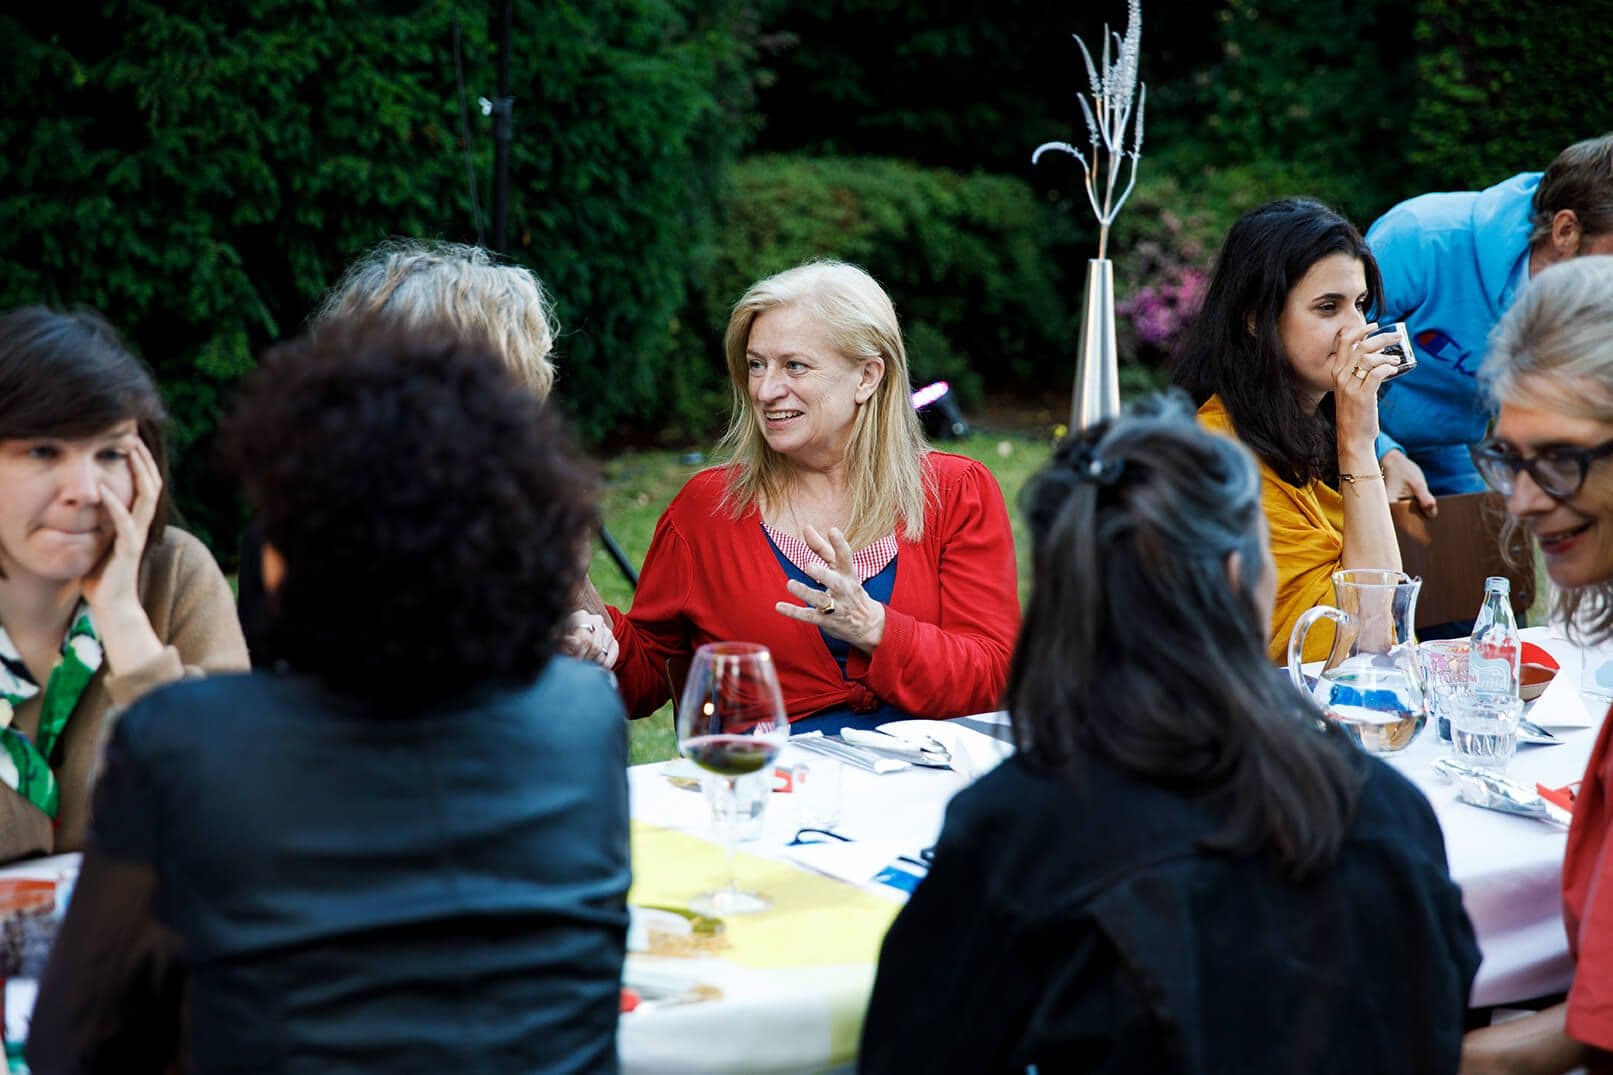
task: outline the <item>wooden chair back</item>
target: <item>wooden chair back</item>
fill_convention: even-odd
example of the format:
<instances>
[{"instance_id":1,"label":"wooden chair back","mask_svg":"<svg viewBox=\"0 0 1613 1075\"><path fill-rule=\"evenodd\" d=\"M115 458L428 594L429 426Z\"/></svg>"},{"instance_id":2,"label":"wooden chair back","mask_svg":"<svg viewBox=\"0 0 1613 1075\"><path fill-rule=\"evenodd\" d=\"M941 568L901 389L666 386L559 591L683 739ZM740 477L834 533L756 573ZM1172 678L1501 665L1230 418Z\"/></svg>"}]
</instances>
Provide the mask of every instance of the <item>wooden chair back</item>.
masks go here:
<instances>
[{"instance_id":1,"label":"wooden chair back","mask_svg":"<svg viewBox=\"0 0 1613 1075\"><path fill-rule=\"evenodd\" d=\"M1496 575L1510 578L1513 611L1520 616L1534 603L1536 578L1532 544L1524 533L1514 533L1510 549L1503 549L1502 539L1507 518L1504 498L1493 492L1446 496L1438 499L1439 510L1434 518L1423 517L1412 500L1396 501L1390 505L1406 574L1424 579L1417 603L1416 628L1473 619L1482 603L1485 577Z\"/></svg>"}]
</instances>

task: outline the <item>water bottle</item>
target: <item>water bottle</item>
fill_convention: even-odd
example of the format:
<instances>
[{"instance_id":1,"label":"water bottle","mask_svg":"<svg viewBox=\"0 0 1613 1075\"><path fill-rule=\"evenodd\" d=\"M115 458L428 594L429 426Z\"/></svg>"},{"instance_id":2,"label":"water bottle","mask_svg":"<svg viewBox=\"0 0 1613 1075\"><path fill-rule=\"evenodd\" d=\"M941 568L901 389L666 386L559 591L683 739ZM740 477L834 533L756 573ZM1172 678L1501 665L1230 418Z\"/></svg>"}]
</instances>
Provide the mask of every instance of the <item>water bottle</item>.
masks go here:
<instances>
[{"instance_id":1,"label":"water bottle","mask_svg":"<svg viewBox=\"0 0 1613 1075\"><path fill-rule=\"evenodd\" d=\"M1506 577L1490 577L1486 579L1484 600L1476 618L1470 641L1469 666L1472 691L1476 694L1496 697L1519 698L1522 642L1510 601L1510 583Z\"/></svg>"}]
</instances>

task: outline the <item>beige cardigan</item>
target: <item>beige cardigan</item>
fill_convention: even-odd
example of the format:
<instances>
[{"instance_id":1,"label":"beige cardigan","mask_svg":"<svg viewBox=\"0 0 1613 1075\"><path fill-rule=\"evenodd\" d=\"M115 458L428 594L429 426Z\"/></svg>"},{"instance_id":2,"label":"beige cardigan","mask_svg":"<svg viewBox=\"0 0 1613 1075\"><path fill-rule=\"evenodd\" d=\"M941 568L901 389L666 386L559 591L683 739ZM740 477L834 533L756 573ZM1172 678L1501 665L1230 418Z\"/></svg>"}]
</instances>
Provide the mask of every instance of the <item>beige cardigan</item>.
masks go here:
<instances>
[{"instance_id":1,"label":"beige cardigan","mask_svg":"<svg viewBox=\"0 0 1613 1075\"><path fill-rule=\"evenodd\" d=\"M63 731L58 747L62 760L56 771L60 788L59 822L54 827L49 817L11 789L0 785L0 863L37 853L47 854L81 850L88 822L92 785L100 754L116 714L154 687L186 677L248 669L248 658L230 587L207 548L191 534L168 526L160 543L148 550L140 569L140 600L164 649L158 656L138 667L114 676L104 664L86 688ZM30 737L36 737L43 691L16 708L15 724Z\"/></svg>"}]
</instances>

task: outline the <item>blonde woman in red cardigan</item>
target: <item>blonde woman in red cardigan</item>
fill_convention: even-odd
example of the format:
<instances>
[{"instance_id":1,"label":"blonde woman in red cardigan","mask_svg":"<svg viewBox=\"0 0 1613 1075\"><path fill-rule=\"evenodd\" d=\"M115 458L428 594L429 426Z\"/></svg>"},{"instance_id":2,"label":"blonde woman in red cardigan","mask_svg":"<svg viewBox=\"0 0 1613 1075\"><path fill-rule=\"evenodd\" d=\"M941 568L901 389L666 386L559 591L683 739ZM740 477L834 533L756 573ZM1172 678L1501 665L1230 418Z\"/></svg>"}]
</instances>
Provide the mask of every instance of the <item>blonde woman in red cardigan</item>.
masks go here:
<instances>
[{"instance_id":1,"label":"blonde woman in red cardigan","mask_svg":"<svg viewBox=\"0 0 1613 1075\"><path fill-rule=\"evenodd\" d=\"M737 302L724 341L735 406L724 445L728 462L693 477L659 520L630 613L610 609L610 627L621 649L614 666L627 707L634 717L650 715L671 696L695 647L713 640L748 640L771 648L791 721L832 730L909 717L946 718L997 708L1019 622L1014 548L1002 493L988 470L975 461L927 448L911 404L905 351L892 301L866 271L827 260L803 265L758 282Z\"/></svg>"}]
</instances>

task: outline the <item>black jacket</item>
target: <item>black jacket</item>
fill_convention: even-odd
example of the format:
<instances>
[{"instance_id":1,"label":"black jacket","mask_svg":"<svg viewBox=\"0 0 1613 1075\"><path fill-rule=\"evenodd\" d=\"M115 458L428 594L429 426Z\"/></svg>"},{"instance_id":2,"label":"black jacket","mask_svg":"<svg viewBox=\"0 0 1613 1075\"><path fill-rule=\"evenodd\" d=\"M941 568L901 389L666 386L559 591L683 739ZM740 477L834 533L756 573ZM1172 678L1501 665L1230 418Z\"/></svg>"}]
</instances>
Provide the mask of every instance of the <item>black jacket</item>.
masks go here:
<instances>
[{"instance_id":1,"label":"black jacket","mask_svg":"<svg viewBox=\"0 0 1613 1075\"><path fill-rule=\"evenodd\" d=\"M1438 822L1421 792L1382 762L1362 756L1367 771L1349 836L1332 868L1306 884L1286 881L1269 853L1239 857L1205 851L1198 844L1219 830L1225 813L1100 762L1087 766L1079 786L1011 759L952 801L930 873L887 935L861 1045L862 1072L1053 1072L1321 1073L1456 1072L1464 1011L1480 956L1457 888L1450 879Z\"/></svg>"}]
</instances>

